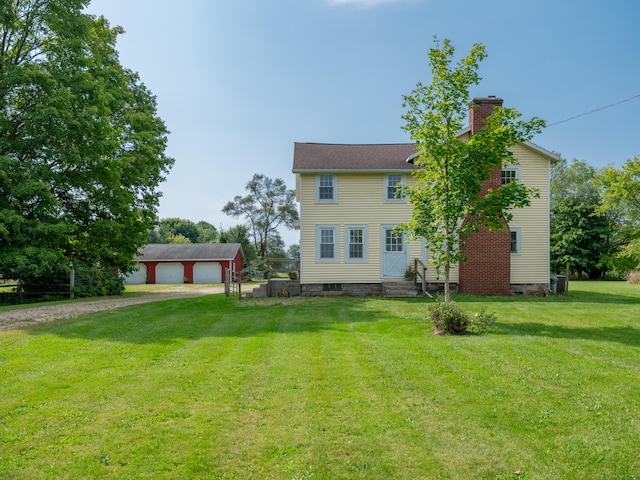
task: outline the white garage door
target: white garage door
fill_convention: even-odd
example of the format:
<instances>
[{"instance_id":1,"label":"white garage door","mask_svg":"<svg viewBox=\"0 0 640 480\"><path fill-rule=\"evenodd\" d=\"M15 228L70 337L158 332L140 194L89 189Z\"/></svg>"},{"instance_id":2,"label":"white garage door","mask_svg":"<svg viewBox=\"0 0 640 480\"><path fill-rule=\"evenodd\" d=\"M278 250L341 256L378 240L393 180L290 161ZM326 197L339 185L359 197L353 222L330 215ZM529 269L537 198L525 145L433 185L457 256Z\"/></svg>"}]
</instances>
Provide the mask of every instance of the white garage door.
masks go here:
<instances>
[{"instance_id":1,"label":"white garage door","mask_svg":"<svg viewBox=\"0 0 640 480\"><path fill-rule=\"evenodd\" d=\"M161 263L156 266L156 284L180 284L184 283L184 268L182 263Z\"/></svg>"},{"instance_id":2,"label":"white garage door","mask_svg":"<svg viewBox=\"0 0 640 480\"><path fill-rule=\"evenodd\" d=\"M216 262L199 262L194 265L193 272L193 282L196 284L206 284L221 283L222 281L221 265Z\"/></svg>"},{"instance_id":3,"label":"white garage door","mask_svg":"<svg viewBox=\"0 0 640 480\"><path fill-rule=\"evenodd\" d=\"M143 264L138 264L136 268L132 273L125 277L125 283L133 285L140 284L146 284L146 266Z\"/></svg>"}]
</instances>

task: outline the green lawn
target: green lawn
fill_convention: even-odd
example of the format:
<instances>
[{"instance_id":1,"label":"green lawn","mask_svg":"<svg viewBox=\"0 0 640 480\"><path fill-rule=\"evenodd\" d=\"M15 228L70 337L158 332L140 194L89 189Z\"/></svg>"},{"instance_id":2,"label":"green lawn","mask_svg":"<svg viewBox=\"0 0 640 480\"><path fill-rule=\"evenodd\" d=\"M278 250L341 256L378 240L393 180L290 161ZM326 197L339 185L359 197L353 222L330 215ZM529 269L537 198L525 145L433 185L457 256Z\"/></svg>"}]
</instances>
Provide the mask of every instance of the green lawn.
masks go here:
<instances>
[{"instance_id":1,"label":"green lawn","mask_svg":"<svg viewBox=\"0 0 640 480\"><path fill-rule=\"evenodd\" d=\"M0 332L0 479L92 479L161 478L191 479L640 479L640 287L618 282L572 283L569 297L491 299L466 296L456 297L466 311L478 311L485 305L497 314L497 323L488 334L459 337L435 336L426 320L426 299L390 299L310 298L238 300L217 295L143 305L20 331Z\"/></svg>"}]
</instances>

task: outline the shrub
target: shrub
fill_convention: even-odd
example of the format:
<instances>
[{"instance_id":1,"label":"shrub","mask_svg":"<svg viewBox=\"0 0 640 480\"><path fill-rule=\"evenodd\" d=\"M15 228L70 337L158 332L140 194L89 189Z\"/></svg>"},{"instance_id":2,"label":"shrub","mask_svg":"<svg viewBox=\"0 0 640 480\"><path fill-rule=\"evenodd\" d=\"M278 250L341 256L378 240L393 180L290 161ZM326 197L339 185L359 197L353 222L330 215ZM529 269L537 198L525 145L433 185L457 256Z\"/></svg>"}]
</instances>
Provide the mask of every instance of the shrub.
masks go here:
<instances>
[{"instance_id":1,"label":"shrub","mask_svg":"<svg viewBox=\"0 0 640 480\"><path fill-rule=\"evenodd\" d=\"M417 272L410 266L408 266L406 270L404 275L406 280L409 280L415 282L417 279Z\"/></svg>"},{"instance_id":2,"label":"shrub","mask_svg":"<svg viewBox=\"0 0 640 480\"><path fill-rule=\"evenodd\" d=\"M627 278L627 283L635 285L640 284L640 271L636 270L632 270L629 274Z\"/></svg>"},{"instance_id":3,"label":"shrub","mask_svg":"<svg viewBox=\"0 0 640 480\"><path fill-rule=\"evenodd\" d=\"M78 267L76 270L76 274L74 292L77 297L107 296L112 295L121 295L124 291L124 279L111 269L88 268Z\"/></svg>"},{"instance_id":4,"label":"shrub","mask_svg":"<svg viewBox=\"0 0 640 480\"><path fill-rule=\"evenodd\" d=\"M482 333L486 332L488 328L494 324L496 320L496 315L494 312L488 313L486 311L486 307L484 307L471 318L470 321L469 329L475 333Z\"/></svg>"},{"instance_id":5,"label":"shrub","mask_svg":"<svg viewBox=\"0 0 640 480\"><path fill-rule=\"evenodd\" d=\"M497 315L493 312L487 314L486 307L472 316L470 316L466 313L454 302L445 302L438 298L435 303L429 306L429 315L435 327L435 334L446 334L463 335L469 331L476 333L485 333L489 327L495 323Z\"/></svg>"},{"instance_id":6,"label":"shrub","mask_svg":"<svg viewBox=\"0 0 640 480\"><path fill-rule=\"evenodd\" d=\"M465 334L470 323L470 319L468 315L462 311L460 307L455 302L445 302L440 299L436 299L435 303L429 306L429 314L436 330L435 334L452 334L461 335Z\"/></svg>"}]
</instances>

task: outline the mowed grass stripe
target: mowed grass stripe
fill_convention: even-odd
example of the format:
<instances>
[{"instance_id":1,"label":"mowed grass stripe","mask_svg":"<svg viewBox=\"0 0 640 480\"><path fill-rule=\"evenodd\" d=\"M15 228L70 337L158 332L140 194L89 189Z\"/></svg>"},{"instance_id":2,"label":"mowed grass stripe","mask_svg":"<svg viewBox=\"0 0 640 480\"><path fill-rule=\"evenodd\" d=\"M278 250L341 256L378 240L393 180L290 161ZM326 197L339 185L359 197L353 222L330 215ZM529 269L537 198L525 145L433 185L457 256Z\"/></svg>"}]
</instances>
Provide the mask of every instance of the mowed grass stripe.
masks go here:
<instances>
[{"instance_id":1,"label":"mowed grass stripe","mask_svg":"<svg viewBox=\"0 0 640 480\"><path fill-rule=\"evenodd\" d=\"M147 305L0 335L0 366L3 374L0 416L0 476L7 478L509 478L519 469L521 478L638 478L640 450L638 443L640 312L640 292L629 285L600 283L577 285L570 297L485 299L461 296L462 307L476 312L485 305L497 313L499 322L488 336L436 337L425 319L425 300L345 299L272 299L243 302L216 296Z\"/></svg>"}]
</instances>

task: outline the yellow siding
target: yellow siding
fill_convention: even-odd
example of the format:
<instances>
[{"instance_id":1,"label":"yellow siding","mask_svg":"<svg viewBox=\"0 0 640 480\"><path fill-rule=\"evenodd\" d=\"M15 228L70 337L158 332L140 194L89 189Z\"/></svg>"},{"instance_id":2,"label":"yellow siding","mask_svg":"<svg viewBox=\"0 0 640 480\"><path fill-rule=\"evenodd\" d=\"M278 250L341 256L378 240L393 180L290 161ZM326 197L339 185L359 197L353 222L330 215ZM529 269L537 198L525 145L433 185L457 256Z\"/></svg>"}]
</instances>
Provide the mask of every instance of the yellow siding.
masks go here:
<instances>
[{"instance_id":1,"label":"yellow siding","mask_svg":"<svg viewBox=\"0 0 640 480\"><path fill-rule=\"evenodd\" d=\"M301 207L301 256L302 264L301 279L303 283L379 283L382 279L381 260L382 246L381 229L383 225L396 225L410 221L411 207L408 202L388 203L384 201L385 177L384 173L336 173L338 198L337 203L315 203L315 174L298 174L296 179L297 193ZM511 256L511 284L549 283L549 200L548 159L525 146L518 145L514 149L515 156L519 159L520 181L539 190L540 198L533 199L530 207L514 210L510 227L521 229L521 254ZM368 262L345 262L345 234L347 225L368 225ZM316 262L316 225L335 225L338 229L337 247L338 251L338 260L332 263ZM426 265L429 259L423 248L423 240L409 241L407 260L412 264L414 258L420 258ZM432 282L443 281L443 275L438 276L433 267L428 266L428 280ZM451 282L458 282L458 267L451 270ZM410 174L405 174L404 181L411 181Z\"/></svg>"},{"instance_id":2,"label":"yellow siding","mask_svg":"<svg viewBox=\"0 0 640 480\"><path fill-rule=\"evenodd\" d=\"M353 173L355 174L339 174L338 179L338 202L316 204L315 193L315 174L300 174L301 218L301 252L302 266L301 279L303 283L380 283L382 278L381 261L382 242L381 233L383 225L396 225L409 221L411 214L410 204L406 202L384 203L384 174ZM345 261L345 229L346 225L368 225L368 261L365 263ZM316 262L316 225L336 225L338 229L338 260L334 263ZM408 262L415 258L422 258L422 241L409 241ZM404 181L410 181L408 174Z\"/></svg>"},{"instance_id":3,"label":"yellow siding","mask_svg":"<svg viewBox=\"0 0 640 480\"><path fill-rule=\"evenodd\" d=\"M427 267L427 280L432 283L440 283L444 282L444 269L439 274L436 270L430 263L430 251L425 251L423 254L423 262ZM453 265L450 270L450 283L458 283L459 279L459 269L457 265Z\"/></svg>"},{"instance_id":4,"label":"yellow siding","mask_svg":"<svg viewBox=\"0 0 640 480\"><path fill-rule=\"evenodd\" d=\"M511 284L518 284L549 283L549 160L525 146L519 145L513 148L520 170L520 181L529 187L537 188L541 198L533 198L529 207L513 210L513 220L509 223L511 228L520 228L521 234L521 254L517 255L511 254Z\"/></svg>"}]
</instances>

